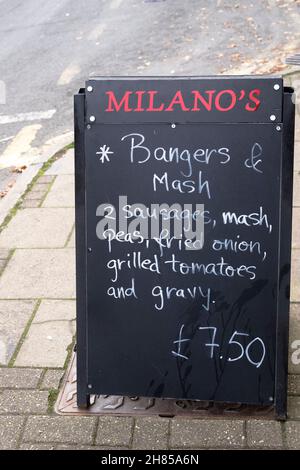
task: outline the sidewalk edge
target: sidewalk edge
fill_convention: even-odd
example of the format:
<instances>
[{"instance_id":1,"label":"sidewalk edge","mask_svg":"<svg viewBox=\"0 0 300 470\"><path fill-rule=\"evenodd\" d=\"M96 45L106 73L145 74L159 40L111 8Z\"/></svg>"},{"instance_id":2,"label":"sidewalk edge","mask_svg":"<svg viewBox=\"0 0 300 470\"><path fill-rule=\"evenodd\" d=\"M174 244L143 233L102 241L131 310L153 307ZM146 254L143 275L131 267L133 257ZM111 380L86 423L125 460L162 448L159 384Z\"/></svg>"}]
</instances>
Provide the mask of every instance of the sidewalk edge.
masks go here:
<instances>
[{"instance_id":1,"label":"sidewalk edge","mask_svg":"<svg viewBox=\"0 0 300 470\"><path fill-rule=\"evenodd\" d=\"M0 203L0 228L5 220L27 189L28 185L31 183L38 173L47 162L59 152L61 152L69 145L73 142L73 138L68 134L65 138L61 139L59 143L54 144L35 162L29 165L29 166L19 177L13 187Z\"/></svg>"}]
</instances>

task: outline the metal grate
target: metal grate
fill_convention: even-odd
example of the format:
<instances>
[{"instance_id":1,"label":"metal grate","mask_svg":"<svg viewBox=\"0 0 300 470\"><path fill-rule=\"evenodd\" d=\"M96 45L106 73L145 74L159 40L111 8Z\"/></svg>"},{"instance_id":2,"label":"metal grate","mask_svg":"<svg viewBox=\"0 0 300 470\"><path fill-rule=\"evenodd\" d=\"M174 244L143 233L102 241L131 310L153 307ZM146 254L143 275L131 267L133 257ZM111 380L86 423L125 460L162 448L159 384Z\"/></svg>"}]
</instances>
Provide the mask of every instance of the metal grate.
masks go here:
<instances>
[{"instance_id":1,"label":"metal grate","mask_svg":"<svg viewBox=\"0 0 300 470\"><path fill-rule=\"evenodd\" d=\"M58 414L67 415L96 415L141 416L157 416L167 417L182 416L194 418L224 417L233 418L239 418L247 416L257 417L269 419L274 419L274 406L262 407L241 404L215 403L207 401L164 399L154 398L102 395L98 396L92 395L90 407L86 409L78 408L76 401L76 353L74 353L64 381L63 386L56 403L55 410Z\"/></svg>"}]
</instances>

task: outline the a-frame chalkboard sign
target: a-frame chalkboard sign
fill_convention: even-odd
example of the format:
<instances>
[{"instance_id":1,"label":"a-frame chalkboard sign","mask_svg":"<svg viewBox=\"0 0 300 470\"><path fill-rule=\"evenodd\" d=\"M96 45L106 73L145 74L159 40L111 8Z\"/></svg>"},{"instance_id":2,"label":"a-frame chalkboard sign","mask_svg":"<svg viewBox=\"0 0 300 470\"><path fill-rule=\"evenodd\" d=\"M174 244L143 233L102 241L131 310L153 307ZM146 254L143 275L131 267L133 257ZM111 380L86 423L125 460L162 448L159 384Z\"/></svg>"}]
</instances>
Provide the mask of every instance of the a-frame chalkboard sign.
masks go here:
<instances>
[{"instance_id":1,"label":"a-frame chalkboard sign","mask_svg":"<svg viewBox=\"0 0 300 470\"><path fill-rule=\"evenodd\" d=\"M294 107L291 88L284 88L281 77L234 77L92 78L75 97L76 223L77 294L77 356L78 406L88 406L90 394L102 394L203 400L273 406L278 419L286 418L286 397L291 234Z\"/></svg>"}]
</instances>

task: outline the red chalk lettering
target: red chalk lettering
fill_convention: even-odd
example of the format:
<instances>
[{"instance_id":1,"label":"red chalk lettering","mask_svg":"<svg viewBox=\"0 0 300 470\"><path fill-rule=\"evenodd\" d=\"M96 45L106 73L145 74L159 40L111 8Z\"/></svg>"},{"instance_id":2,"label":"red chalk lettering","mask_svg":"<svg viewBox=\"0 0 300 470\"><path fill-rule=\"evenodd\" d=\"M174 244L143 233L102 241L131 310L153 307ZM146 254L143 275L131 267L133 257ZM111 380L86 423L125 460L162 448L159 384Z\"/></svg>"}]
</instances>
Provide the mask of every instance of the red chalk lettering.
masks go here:
<instances>
[{"instance_id":1,"label":"red chalk lettering","mask_svg":"<svg viewBox=\"0 0 300 470\"><path fill-rule=\"evenodd\" d=\"M189 108L185 105L183 97L181 91L177 91L170 103L168 107L164 110L167 111L174 111L174 105L178 105L180 106L182 111L189 111Z\"/></svg>"},{"instance_id":2,"label":"red chalk lettering","mask_svg":"<svg viewBox=\"0 0 300 470\"><path fill-rule=\"evenodd\" d=\"M253 101L254 105L250 106L252 105L249 103L246 104L245 109L248 111L252 112L257 110L260 105L260 101L258 98L261 92L259 89L253 89L255 90L251 90L249 94L249 100Z\"/></svg>"},{"instance_id":3,"label":"red chalk lettering","mask_svg":"<svg viewBox=\"0 0 300 470\"><path fill-rule=\"evenodd\" d=\"M225 112L231 110L235 106L237 99L235 92L232 90L228 89L226 90L219 91L217 95L216 94L215 105L216 109L222 112ZM222 96L224 95L227 94L231 97L231 101L229 105L226 107L222 106L220 102Z\"/></svg>"},{"instance_id":4,"label":"red chalk lettering","mask_svg":"<svg viewBox=\"0 0 300 470\"><path fill-rule=\"evenodd\" d=\"M114 93L113 91L107 91L106 94L108 97L108 106L106 109L107 112L120 111L123 106L125 112L128 112L133 110L129 107L129 98L132 93L131 91L126 91L121 99L118 103Z\"/></svg>"},{"instance_id":5,"label":"red chalk lettering","mask_svg":"<svg viewBox=\"0 0 300 470\"><path fill-rule=\"evenodd\" d=\"M196 112L200 111L199 102L200 102L203 107L208 111L211 111L212 109L213 100L213 96L216 90L208 90L203 92L209 96L205 99L205 97L198 91L193 89L192 93L194 96L194 103L193 107L190 111Z\"/></svg>"}]
</instances>

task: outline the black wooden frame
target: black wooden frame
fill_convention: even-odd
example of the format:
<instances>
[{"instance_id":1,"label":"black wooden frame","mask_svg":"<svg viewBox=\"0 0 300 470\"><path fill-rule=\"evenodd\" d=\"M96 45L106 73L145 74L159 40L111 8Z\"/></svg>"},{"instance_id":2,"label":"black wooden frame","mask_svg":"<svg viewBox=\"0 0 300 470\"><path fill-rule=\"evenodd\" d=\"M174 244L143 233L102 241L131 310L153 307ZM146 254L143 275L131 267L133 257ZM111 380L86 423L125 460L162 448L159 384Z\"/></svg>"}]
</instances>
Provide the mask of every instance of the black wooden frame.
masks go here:
<instances>
[{"instance_id":1,"label":"black wooden frame","mask_svg":"<svg viewBox=\"0 0 300 470\"><path fill-rule=\"evenodd\" d=\"M282 136L282 142L280 212L279 267L277 310L276 356L275 371L276 369L274 405L276 418L282 420L287 418L287 386L289 337L288 332L289 321L291 253L292 212L293 176L294 127L295 106L293 100L293 89L284 87L283 100L283 115L282 124L276 123L281 126ZM86 211L86 174L85 151L85 137L89 124L86 124L85 95L85 89L80 89L79 93L74 98L75 142L75 206L76 210L75 217L76 241L76 287L77 295L76 299L77 319L77 403L79 408L86 408L90 403L90 396L87 378L88 347L87 330L88 314L87 310L86 267L87 256Z\"/></svg>"},{"instance_id":2,"label":"black wooden frame","mask_svg":"<svg viewBox=\"0 0 300 470\"><path fill-rule=\"evenodd\" d=\"M75 133L75 221L76 243L76 308L77 314L76 318L77 328L77 341L76 345L77 355L77 400L78 406L84 408L89 405L89 394L87 390L87 320L86 275L86 190L85 176L86 172L85 163L85 96L84 89L81 89L74 99Z\"/></svg>"},{"instance_id":3,"label":"black wooden frame","mask_svg":"<svg viewBox=\"0 0 300 470\"><path fill-rule=\"evenodd\" d=\"M295 105L293 101L293 89L285 87L283 95L282 153L281 168L280 220L279 257L278 301L277 304L277 336L276 341L277 345L276 354L275 398L275 410L277 419L284 420L287 418L287 388L288 366L289 336L289 318L290 296L291 258L292 214L293 186L293 166L294 144L294 127Z\"/></svg>"}]
</instances>

